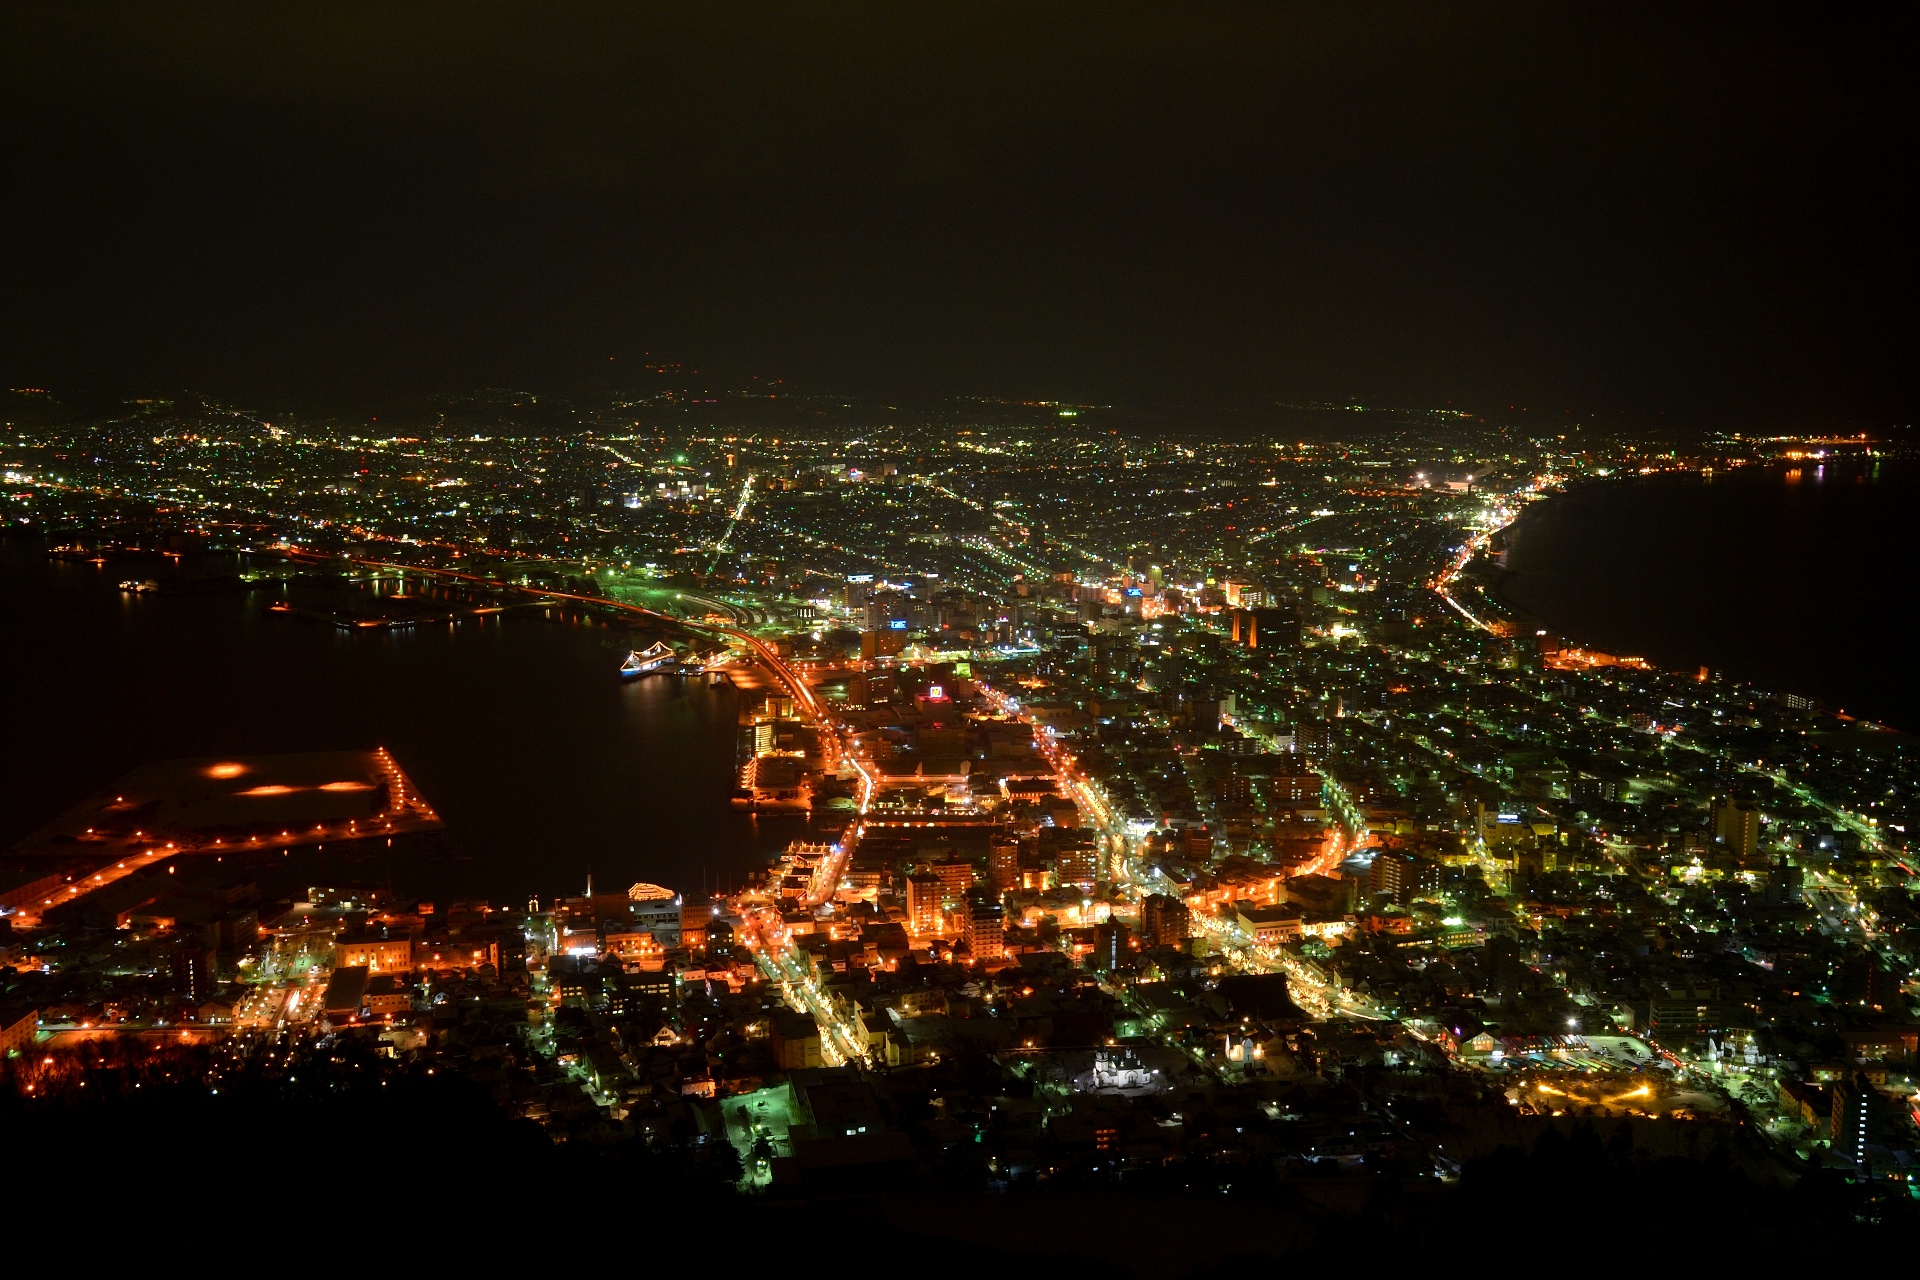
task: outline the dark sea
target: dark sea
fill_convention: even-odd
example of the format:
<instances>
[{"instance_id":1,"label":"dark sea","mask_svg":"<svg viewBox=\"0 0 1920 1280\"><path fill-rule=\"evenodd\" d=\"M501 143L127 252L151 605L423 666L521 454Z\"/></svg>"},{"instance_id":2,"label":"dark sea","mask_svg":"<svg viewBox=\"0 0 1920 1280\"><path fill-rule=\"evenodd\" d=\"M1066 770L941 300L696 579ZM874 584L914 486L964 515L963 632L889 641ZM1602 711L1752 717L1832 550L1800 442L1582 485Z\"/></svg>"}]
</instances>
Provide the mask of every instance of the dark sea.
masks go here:
<instances>
[{"instance_id":1,"label":"dark sea","mask_svg":"<svg viewBox=\"0 0 1920 1280\"><path fill-rule=\"evenodd\" d=\"M1872 461L1744 468L1706 478L1692 473L1610 480L1528 508L1507 536L1505 596L1572 642L1689 671L1702 666L1779 691L1804 693L1858 717L1920 732L1920 684L1912 676L1916 593L1920 591L1920 468L1911 462Z\"/></svg>"},{"instance_id":2,"label":"dark sea","mask_svg":"<svg viewBox=\"0 0 1920 1280\"><path fill-rule=\"evenodd\" d=\"M601 625L511 615L389 631L352 631L271 611L273 591L178 595L122 593L119 582L176 572L233 572L235 563L55 561L36 545L0 541L0 657L5 659L4 732L0 732L0 850L145 760L387 746L446 823L445 844L454 856L390 868L395 888L426 896L514 901L582 891L589 868L603 893L646 879L688 893L741 880L787 842L806 833L803 819L759 817L732 809L739 693L729 686L662 677L623 684L615 672L634 635Z\"/></svg>"}]
</instances>

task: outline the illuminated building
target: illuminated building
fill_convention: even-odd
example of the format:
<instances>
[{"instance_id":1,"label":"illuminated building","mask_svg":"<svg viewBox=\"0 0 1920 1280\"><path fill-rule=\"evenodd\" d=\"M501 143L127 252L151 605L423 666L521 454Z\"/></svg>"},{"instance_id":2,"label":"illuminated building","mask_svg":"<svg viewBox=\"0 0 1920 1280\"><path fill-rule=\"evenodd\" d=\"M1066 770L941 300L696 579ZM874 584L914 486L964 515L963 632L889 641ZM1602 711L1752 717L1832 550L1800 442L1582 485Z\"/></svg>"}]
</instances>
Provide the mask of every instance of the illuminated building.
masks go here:
<instances>
[{"instance_id":1,"label":"illuminated building","mask_svg":"<svg viewBox=\"0 0 1920 1280\"><path fill-rule=\"evenodd\" d=\"M1863 1169L1867 1164L1867 1148L1877 1140L1879 1096L1858 1071L1849 1078L1835 1082L1832 1088L1831 1144L1834 1151Z\"/></svg>"},{"instance_id":2,"label":"illuminated building","mask_svg":"<svg viewBox=\"0 0 1920 1280\"><path fill-rule=\"evenodd\" d=\"M1076 841L1059 849L1056 855L1056 872L1060 884L1076 884L1090 888L1099 878L1099 850L1089 841Z\"/></svg>"},{"instance_id":3,"label":"illuminated building","mask_svg":"<svg viewBox=\"0 0 1920 1280\"><path fill-rule=\"evenodd\" d=\"M1486 809L1484 803L1476 802L1476 830L1487 849L1496 857L1511 858L1513 849L1520 847L1532 848L1540 838L1553 835L1556 828L1550 823L1529 821L1528 814L1506 809L1491 811Z\"/></svg>"},{"instance_id":4,"label":"illuminated building","mask_svg":"<svg viewBox=\"0 0 1920 1280\"><path fill-rule=\"evenodd\" d=\"M652 898L634 903L629 912L636 928L651 931L662 946L679 945L682 916L682 904L678 896L668 898Z\"/></svg>"},{"instance_id":5,"label":"illuminated building","mask_svg":"<svg viewBox=\"0 0 1920 1280\"><path fill-rule=\"evenodd\" d=\"M970 952L975 961L996 958L1004 954L1004 909L981 893L970 894L965 909L965 938Z\"/></svg>"},{"instance_id":6,"label":"illuminated building","mask_svg":"<svg viewBox=\"0 0 1920 1280\"><path fill-rule=\"evenodd\" d=\"M1092 1070L1085 1079L1084 1087L1095 1090L1134 1091L1153 1091L1159 1087L1156 1072L1147 1067L1134 1046L1096 1049ZM1095 1130L1095 1150L1110 1150L1115 1144L1117 1132L1104 1126Z\"/></svg>"},{"instance_id":7,"label":"illuminated building","mask_svg":"<svg viewBox=\"0 0 1920 1280\"><path fill-rule=\"evenodd\" d=\"M915 874L907 878L907 910L909 931L918 937L936 937L941 930L942 901L944 886L938 877L926 874Z\"/></svg>"},{"instance_id":8,"label":"illuminated building","mask_svg":"<svg viewBox=\"0 0 1920 1280\"><path fill-rule=\"evenodd\" d=\"M462 936L439 945L417 942L413 946L411 967L420 973L473 972L485 966L499 967L499 945L497 939L490 937L471 938Z\"/></svg>"},{"instance_id":9,"label":"illuminated building","mask_svg":"<svg viewBox=\"0 0 1920 1280\"><path fill-rule=\"evenodd\" d=\"M622 929L608 929L604 939L604 952L625 962L645 967L657 967L664 963L665 951L650 929L631 927Z\"/></svg>"},{"instance_id":10,"label":"illuminated building","mask_svg":"<svg viewBox=\"0 0 1920 1280\"><path fill-rule=\"evenodd\" d=\"M1303 914L1299 908L1291 905L1261 906L1248 902L1235 903L1235 920L1239 928L1252 939L1255 945L1266 947L1279 946L1298 941L1304 936Z\"/></svg>"},{"instance_id":11,"label":"illuminated building","mask_svg":"<svg viewBox=\"0 0 1920 1280\"><path fill-rule=\"evenodd\" d=\"M1330 726L1323 720L1314 719L1295 721L1293 735L1296 749L1301 753L1316 757L1324 756L1331 748L1332 743Z\"/></svg>"},{"instance_id":12,"label":"illuminated building","mask_svg":"<svg viewBox=\"0 0 1920 1280\"><path fill-rule=\"evenodd\" d=\"M413 969L413 940L409 937L389 937L382 933L344 936L336 940L334 948L334 964L336 968L363 967L374 972L404 972Z\"/></svg>"},{"instance_id":13,"label":"illuminated building","mask_svg":"<svg viewBox=\"0 0 1920 1280\"><path fill-rule=\"evenodd\" d=\"M1377 896L1386 896L1396 903L1404 905L1416 897L1439 891L1442 871L1437 863L1408 854L1390 850L1383 850L1375 855L1369 877L1369 894Z\"/></svg>"},{"instance_id":14,"label":"illuminated building","mask_svg":"<svg viewBox=\"0 0 1920 1280\"><path fill-rule=\"evenodd\" d=\"M903 626L878 631L870 630L861 632L861 652L863 660L870 661L899 654L906 646L909 634Z\"/></svg>"},{"instance_id":15,"label":"illuminated building","mask_svg":"<svg viewBox=\"0 0 1920 1280\"><path fill-rule=\"evenodd\" d=\"M974 881L974 868L971 863L957 859L944 859L931 864L927 869L943 886L945 899L956 902L972 888Z\"/></svg>"},{"instance_id":16,"label":"illuminated building","mask_svg":"<svg viewBox=\"0 0 1920 1280\"><path fill-rule=\"evenodd\" d=\"M1273 798L1282 803L1292 804L1318 802L1321 797L1323 782L1318 774L1285 774L1274 776L1269 785Z\"/></svg>"},{"instance_id":17,"label":"illuminated building","mask_svg":"<svg viewBox=\"0 0 1920 1280\"><path fill-rule=\"evenodd\" d=\"M1020 882L1019 846L1013 839L995 838L990 846L989 863L991 885L997 891L1007 891L1018 887Z\"/></svg>"},{"instance_id":18,"label":"illuminated building","mask_svg":"<svg viewBox=\"0 0 1920 1280\"><path fill-rule=\"evenodd\" d=\"M706 945L706 935L709 924L714 918L715 910L710 904L688 902L681 903L679 910L680 944L697 951Z\"/></svg>"},{"instance_id":19,"label":"illuminated building","mask_svg":"<svg viewBox=\"0 0 1920 1280\"><path fill-rule=\"evenodd\" d=\"M362 999L362 1006L376 1018L384 1018L410 1010L412 1002L412 992L392 974L383 974L369 978Z\"/></svg>"},{"instance_id":20,"label":"illuminated building","mask_svg":"<svg viewBox=\"0 0 1920 1280\"><path fill-rule=\"evenodd\" d=\"M1141 915L1141 934L1149 946L1178 946L1191 936L1191 919L1187 906L1178 899L1162 894L1152 894L1143 901Z\"/></svg>"},{"instance_id":21,"label":"illuminated building","mask_svg":"<svg viewBox=\"0 0 1920 1280\"><path fill-rule=\"evenodd\" d=\"M911 623L911 600L906 594L890 590L881 590L872 594L865 604L866 620L866 630L870 632L895 631L903 632L909 630Z\"/></svg>"}]
</instances>

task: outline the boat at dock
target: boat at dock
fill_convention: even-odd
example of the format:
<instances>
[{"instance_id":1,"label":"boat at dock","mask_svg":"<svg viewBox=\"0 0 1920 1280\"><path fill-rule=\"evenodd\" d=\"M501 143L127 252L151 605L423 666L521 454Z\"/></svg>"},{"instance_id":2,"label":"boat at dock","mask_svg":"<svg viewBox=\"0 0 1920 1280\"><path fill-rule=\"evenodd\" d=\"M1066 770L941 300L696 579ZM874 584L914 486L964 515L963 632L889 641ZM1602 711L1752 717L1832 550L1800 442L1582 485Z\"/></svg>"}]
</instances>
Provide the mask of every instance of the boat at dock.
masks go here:
<instances>
[{"instance_id":1,"label":"boat at dock","mask_svg":"<svg viewBox=\"0 0 1920 1280\"><path fill-rule=\"evenodd\" d=\"M677 653L663 642L656 642L646 649L630 651L619 670L620 675L624 680L658 672L671 672L678 667Z\"/></svg>"}]
</instances>

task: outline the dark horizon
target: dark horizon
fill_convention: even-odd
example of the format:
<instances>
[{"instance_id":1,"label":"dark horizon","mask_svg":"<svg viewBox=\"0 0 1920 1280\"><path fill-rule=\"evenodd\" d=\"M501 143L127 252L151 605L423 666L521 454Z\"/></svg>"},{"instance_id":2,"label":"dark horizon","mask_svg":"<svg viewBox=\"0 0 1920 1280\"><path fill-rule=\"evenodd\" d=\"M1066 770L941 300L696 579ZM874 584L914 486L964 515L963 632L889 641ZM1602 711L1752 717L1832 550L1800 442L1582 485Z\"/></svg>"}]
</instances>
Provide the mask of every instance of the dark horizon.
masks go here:
<instances>
[{"instance_id":1,"label":"dark horizon","mask_svg":"<svg viewBox=\"0 0 1920 1280\"><path fill-rule=\"evenodd\" d=\"M1170 12L974 7L963 15L852 6L755 14L634 7L125 11L111 17L15 8L6 20L9 236L0 327L8 383L123 391L192 386L237 401L367 403L490 384L578 395L646 357L913 402L972 394L1143 405L1330 401L1660 416L1696 423L1882 428L1912 420L1913 110L1899 89L1910 66L1911 17L1888 10L1779 5L1675 13L1650 6L1551 12L1497 5L1345 11L1209 6Z\"/></svg>"}]
</instances>

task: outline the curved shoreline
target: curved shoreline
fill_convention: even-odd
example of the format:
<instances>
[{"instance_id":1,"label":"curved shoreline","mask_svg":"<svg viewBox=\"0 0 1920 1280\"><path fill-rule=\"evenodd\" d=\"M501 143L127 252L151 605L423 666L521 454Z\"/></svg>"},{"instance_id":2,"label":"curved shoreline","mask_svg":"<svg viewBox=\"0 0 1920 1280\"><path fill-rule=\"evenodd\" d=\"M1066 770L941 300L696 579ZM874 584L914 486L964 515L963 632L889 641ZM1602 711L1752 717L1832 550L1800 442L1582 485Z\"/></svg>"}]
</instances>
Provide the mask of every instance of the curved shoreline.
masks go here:
<instances>
[{"instance_id":1,"label":"curved shoreline","mask_svg":"<svg viewBox=\"0 0 1920 1280\"><path fill-rule=\"evenodd\" d=\"M1843 466L1796 482L1785 464L1718 473L1672 472L1604 478L1529 504L1503 532L1501 575L1492 593L1516 620L1607 652L1633 653L1673 672L1703 667L1766 691L1791 692L1907 729L1920 724L1920 702L1899 696L1898 624L1913 590L1920 545L1900 520L1901 501L1914 484L1911 465L1887 471ZM1693 480L1682 497L1677 481Z\"/></svg>"}]
</instances>

